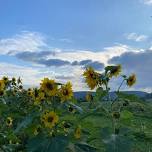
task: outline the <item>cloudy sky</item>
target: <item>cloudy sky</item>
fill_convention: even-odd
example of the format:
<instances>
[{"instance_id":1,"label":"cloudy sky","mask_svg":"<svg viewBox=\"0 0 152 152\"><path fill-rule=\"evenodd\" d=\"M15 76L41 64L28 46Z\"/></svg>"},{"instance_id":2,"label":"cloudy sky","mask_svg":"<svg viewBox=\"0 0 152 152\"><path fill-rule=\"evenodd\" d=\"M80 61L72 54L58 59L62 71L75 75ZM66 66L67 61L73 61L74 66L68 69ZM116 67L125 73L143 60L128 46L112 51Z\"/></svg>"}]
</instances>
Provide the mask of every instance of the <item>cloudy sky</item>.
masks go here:
<instances>
[{"instance_id":1,"label":"cloudy sky","mask_svg":"<svg viewBox=\"0 0 152 152\"><path fill-rule=\"evenodd\" d=\"M43 77L48 77L56 80L60 82L72 81L75 90L87 90L87 88L82 77L84 67L91 66L101 72L105 66L111 64L122 64L124 74L136 73L137 77L137 84L131 89L136 90L152 91L152 8L152 0L71 0L0 0L0 77L7 75L11 77L14 76L21 76L25 85L28 86L36 86ZM113 88L120 84L118 80L111 83ZM128 89L126 86L124 89Z\"/></svg>"}]
</instances>

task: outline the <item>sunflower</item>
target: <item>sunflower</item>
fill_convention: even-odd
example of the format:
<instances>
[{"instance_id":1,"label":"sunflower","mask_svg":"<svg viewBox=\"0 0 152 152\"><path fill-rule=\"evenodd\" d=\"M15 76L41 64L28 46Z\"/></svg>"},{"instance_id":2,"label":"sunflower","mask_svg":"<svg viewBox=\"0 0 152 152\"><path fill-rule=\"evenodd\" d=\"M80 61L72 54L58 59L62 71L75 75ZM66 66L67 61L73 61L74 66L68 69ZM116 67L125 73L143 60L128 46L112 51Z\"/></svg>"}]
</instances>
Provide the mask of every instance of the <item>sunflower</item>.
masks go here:
<instances>
[{"instance_id":1,"label":"sunflower","mask_svg":"<svg viewBox=\"0 0 152 152\"><path fill-rule=\"evenodd\" d=\"M5 84L4 80L0 80L0 90L4 90L5 86Z\"/></svg>"},{"instance_id":2,"label":"sunflower","mask_svg":"<svg viewBox=\"0 0 152 152\"><path fill-rule=\"evenodd\" d=\"M13 122L13 119L11 117L7 117L6 122L7 126L10 126L8 127L12 126Z\"/></svg>"},{"instance_id":3,"label":"sunflower","mask_svg":"<svg viewBox=\"0 0 152 152\"><path fill-rule=\"evenodd\" d=\"M130 87L136 83L136 76L137 75L133 74L132 75L128 77L127 81L127 85Z\"/></svg>"},{"instance_id":4,"label":"sunflower","mask_svg":"<svg viewBox=\"0 0 152 152\"><path fill-rule=\"evenodd\" d=\"M95 72L93 68L92 67L88 67L86 70L85 72L84 70L83 76L85 77L85 81L90 88L92 90L99 85L101 81L100 82L100 78L99 75L100 77L99 73Z\"/></svg>"},{"instance_id":5,"label":"sunflower","mask_svg":"<svg viewBox=\"0 0 152 152\"><path fill-rule=\"evenodd\" d=\"M110 77L115 76L116 77L120 74L122 69L121 65L116 65L118 66L111 66L110 73Z\"/></svg>"},{"instance_id":6,"label":"sunflower","mask_svg":"<svg viewBox=\"0 0 152 152\"><path fill-rule=\"evenodd\" d=\"M81 128L79 127L75 129L74 137L77 139L80 139L81 135Z\"/></svg>"},{"instance_id":7,"label":"sunflower","mask_svg":"<svg viewBox=\"0 0 152 152\"><path fill-rule=\"evenodd\" d=\"M57 92L57 86L54 80L48 79L49 78L44 78L42 81L41 85L40 83L41 87L41 91L42 89L47 95L51 96L55 96Z\"/></svg>"},{"instance_id":8,"label":"sunflower","mask_svg":"<svg viewBox=\"0 0 152 152\"><path fill-rule=\"evenodd\" d=\"M43 113L45 114L41 117L43 118L41 119L45 126L45 127L50 128L54 127L57 122L58 122L59 118L57 114L54 112L53 111L49 112Z\"/></svg>"},{"instance_id":9,"label":"sunflower","mask_svg":"<svg viewBox=\"0 0 152 152\"><path fill-rule=\"evenodd\" d=\"M66 101L72 98L73 94L72 88L72 84L69 82L65 83L67 84L61 86L60 90L59 95L61 99L61 103L62 102Z\"/></svg>"}]
</instances>

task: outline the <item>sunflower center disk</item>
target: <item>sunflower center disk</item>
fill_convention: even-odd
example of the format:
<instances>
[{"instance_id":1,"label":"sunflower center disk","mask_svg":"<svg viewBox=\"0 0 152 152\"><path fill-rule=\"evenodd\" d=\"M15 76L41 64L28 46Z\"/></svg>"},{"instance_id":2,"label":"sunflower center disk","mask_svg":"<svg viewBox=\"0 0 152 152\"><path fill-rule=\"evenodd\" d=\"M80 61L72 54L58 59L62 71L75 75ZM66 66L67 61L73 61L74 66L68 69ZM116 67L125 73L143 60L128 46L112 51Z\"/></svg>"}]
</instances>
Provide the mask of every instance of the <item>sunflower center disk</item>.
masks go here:
<instances>
[{"instance_id":1,"label":"sunflower center disk","mask_svg":"<svg viewBox=\"0 0 152 152\"><path fill-rule=\"evenodd\" d=\"M47 83L46 86L48 89L53 90L53 84L49 83Z\"/></svg>"},{"instance_id":2,"label":"sunflower center disk","mask_svg":"<svg viewBox=\"0 0 152 152\"><path fill-rule=\"evenodd\" d=\"M53 122L53 117L48 117L48 122Z\"/></svg>"},{"instance_id":3,"label":"sunflower center disk","mask_svg":"<svg viewBox=\"0 0 152 152\"><path fill-rule=\"evenodd\" d=\"M67 89L63 91L64 96L65 95L68 95L69 93Z\"/></svg>"}]
</instances>

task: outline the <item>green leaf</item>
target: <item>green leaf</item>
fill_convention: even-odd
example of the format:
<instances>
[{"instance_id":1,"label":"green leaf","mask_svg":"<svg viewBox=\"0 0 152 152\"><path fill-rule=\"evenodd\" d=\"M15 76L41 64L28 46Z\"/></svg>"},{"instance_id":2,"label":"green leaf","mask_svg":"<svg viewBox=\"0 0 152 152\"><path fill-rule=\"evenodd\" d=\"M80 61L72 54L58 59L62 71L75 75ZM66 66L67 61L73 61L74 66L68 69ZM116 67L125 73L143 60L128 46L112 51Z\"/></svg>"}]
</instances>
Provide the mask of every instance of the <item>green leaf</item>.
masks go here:
<instances>
[{"instance_id":1,"label":"green leaf","mask_svg":"<svg viewBox=\"0 0 152 152\"><path fill-rule=\"evenodd\" d=\"M99 87L96 91L95 95L93 99L95 102L102 101L103 97L105 97L107 93L107 92L100 88Z\"/></svg>"},{"instance_id":2,"label":"green leaf","mask_svg":"<svg viewBox=\"0 0 152 152\"><path fill-rule=\"evenodd\" d=\"M75 146L75 151L78 152L96 152L97 150L95 147L91 146L86 143L76 143Z\"/></svg>"},{"instance_id":3,"label":"green leaf","mask_svg":"<svg viewBox=\"0 0 152 152\"><path fill-rule=\"evenodd\" d=\"M130 152L132 143L131 139L126 136L122 135L120 135L112 134L112 130L111 132L110 128L103 128L101 132L102 134L103 143L105 144L106 152L122 152L123 149L123 152Z\"/></svg>"},{"instance_id":4,"label":"green leaf","mask_svg":"<svg viewBox=\"0 0 152 152\"><path fill-rule=\"evenodd\" d=\"M122 152L123 149L123 152L129 152L131 151L131 147L132 143L130 139L126 137L122 136L115 135L111 135L111 139L110 137L109 141L107 141L106 146L106 152Z\"/></svg>"},{"instance_id":5,"label":"green leaf","mask_svg":"<svg viewBox=\"0 0 152 152\"><path fill-rule=\"evenodd\" d=\"M132 113L129 111L125 110L121 112L121 119L126 119L124 120L129 119L133 118L133 113Z\"/></svg>"},{"instance_id":6,"label":"green leaf","mask_svg":"<svg viewBox=\"0 0 152 152\"><path fill-rule=\"evenodd\" d=\"M67 137L63 136L59 136L47 138L46 137L42 135L39 135L29 140L27 146L27 151L32 152L62 152L60 151L65 152L66 150L66 148L68 144L68 140Z\"/></svg>"},{"instance_id":7,"label":"green leaf","mask_svg":"<svg viewBox=\"0 0 152 152\"><path fill-rule=\"evenodd\" d=\"M36 115L37 117L37 113L33 113L28 116L26 117L25 118L17 127L14 132L14 133L18 133L20 130L25 128L31 123L32 123L33 120Z\"/></svg>"}]
</instances>

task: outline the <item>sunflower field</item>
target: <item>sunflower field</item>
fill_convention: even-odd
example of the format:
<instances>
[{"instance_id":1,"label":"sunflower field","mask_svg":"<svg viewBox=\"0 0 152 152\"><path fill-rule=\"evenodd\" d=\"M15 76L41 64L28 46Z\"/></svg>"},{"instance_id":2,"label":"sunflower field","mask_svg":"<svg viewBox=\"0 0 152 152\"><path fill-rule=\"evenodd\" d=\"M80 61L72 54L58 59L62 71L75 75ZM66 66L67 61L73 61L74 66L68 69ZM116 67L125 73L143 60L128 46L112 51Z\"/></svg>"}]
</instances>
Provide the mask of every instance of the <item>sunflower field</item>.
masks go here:
<instances>
[{"instance_id":1,"label":"sunflower field","mask_svg":"<svg viewBox=\"0 0 152 152\"><path fill-rule=\"evenodd\" d=\"M152 152L152 104L144 102L143 100L133 95L128 95L120 91L123 84L128 86L126 87L132 87L136 82L136 75L132 74L128 76L122 74L122 69L121 65L106 66L102 73L96 71L91 67L86 68L83 74L84 80L90 89L83 100L77 99L74 95L71 82L68 82L64 84L56 82L56 81L45 77L40 83L39 87L24 89L21 78L9 78L5 76L0 79L0 152ZM115 88L115 91L111 92L110 82L116 80L119 76L121 81L118 88ZM96 90L93 95L91 90Z\"/></svg>"}]
</instances>

